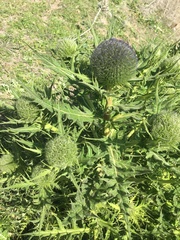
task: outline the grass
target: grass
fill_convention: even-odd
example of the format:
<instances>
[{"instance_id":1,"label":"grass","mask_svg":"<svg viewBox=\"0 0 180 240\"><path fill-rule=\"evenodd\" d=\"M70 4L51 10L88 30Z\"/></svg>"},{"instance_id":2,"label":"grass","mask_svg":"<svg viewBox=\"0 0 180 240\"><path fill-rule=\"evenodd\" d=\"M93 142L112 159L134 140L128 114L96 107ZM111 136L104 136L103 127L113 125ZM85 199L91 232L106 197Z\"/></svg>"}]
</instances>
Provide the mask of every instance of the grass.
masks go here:
<instances>
[{"instance_id":1,"label":"grass","mask_svg":"<svg viewBox=\"0 0 180 240\"><path fill-rule=\"evenodd\" d=\"M25 1L15 0L10 3L1 1L1 40L0 112L0 239L100 239L105 240L138 239L179 239L180 233L179 201L180 197L180 168L179 148L180 140L178 136L180 108L179 95L180 91L179 46L178 37L169 25L160 11L146 14L142 10L148 5L142 5L141 1L108 1L108 8L103 7L104 1L79 1L75 4L70 1ZM108 91L100 87L97 80L93 78L90 66L90 57L95 47L102 41L113 36L120 38L130 43L136 51L138 59L138 68L135 76L129 83L129 87L125 86L118 87L109 95ZM49 145L54 152L48 150ZM68 44L62 44L65 39ZM165 120L161 122L163 114Z\"/></svg>"}]
</instances>

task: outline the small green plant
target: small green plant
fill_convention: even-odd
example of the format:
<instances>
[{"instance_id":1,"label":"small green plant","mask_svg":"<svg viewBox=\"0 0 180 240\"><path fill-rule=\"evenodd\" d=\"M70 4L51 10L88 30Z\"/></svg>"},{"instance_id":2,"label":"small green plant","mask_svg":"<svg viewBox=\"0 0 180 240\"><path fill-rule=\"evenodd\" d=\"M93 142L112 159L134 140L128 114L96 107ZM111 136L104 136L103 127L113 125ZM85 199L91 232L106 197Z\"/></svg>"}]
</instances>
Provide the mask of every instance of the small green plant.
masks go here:
<instances>
[{"instance_id":1,"label":"small green plant","mask_svg":"<svg viewBox=\"0 0 180 240\"><path fill-rule=\"evenodd\" d=\"M94 74L101 86L103 86L105 89L110 90L114 88L115 86L120 85L127 84L128 80L130 80L134 75L135 77L135 73L137 66L137 57L135 52L128 44L121 40L115 38L111 38L111 39L103 41L104 42L100 43L94 51L91 57L91 64Z\"/></svg>"},{"instance_id":2,"label":"small green plant","mask_svg":"<svg viewBox=\"0 0 180 240\"><path fill-rule=\"evenodd\" d=\"M179 51L180 42L171 43L177 31L173 31L173 37L163 36L167 29L153 18L149 20L148 14L143 17L144 1L123 1L113 0L73 1L69 0L29 1L13 0L15 1L2 1L0 18L2 23L0 42L1 46L0 97L0 240L34 240L38 239L71 240L180 240L180 151L179 147L180 81ZM120 36L123 40L112 36ZM132 43L132 48L126 41ZM152 2L161 2L166 0Z\"/></svg>"}]
</instances>

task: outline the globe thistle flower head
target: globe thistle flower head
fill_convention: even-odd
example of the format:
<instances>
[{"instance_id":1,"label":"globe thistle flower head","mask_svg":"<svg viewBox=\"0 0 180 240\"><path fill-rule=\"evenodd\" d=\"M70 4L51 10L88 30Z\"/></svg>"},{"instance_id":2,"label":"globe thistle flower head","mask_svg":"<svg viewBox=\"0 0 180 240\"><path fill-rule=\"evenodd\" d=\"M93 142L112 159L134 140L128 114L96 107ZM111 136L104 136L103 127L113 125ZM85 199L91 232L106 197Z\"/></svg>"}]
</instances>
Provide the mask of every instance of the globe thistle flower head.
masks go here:
<instances>
[{"instance_id":1,"label":"globe thistle flower head","mask_svg":"<svg viewBox=\"0 0 180 240\"><path fill-rule=\"evenodd\" d=\"M130 80L135 74L135 73L137 66L137 57L135 52L134 51L128 44L121 40L115 38L111 38L111 39L103 41L103 42L99 44L92 54L90 60L92 68L94 74L101 86L108 90L111 90L114 86L126 84L128 80Z\"/></svg>"},{"instance_id":2,"label":"globe thistle flower head","mask_svg":"<svg viewBox=\"0 0 180 240\"><path fill-rule=\"evenodd\" d=\"M180 115L174 112L168 111L163 111L163 112L154 116L152 121L152 125L151 134L153 138L159 145L164 146L168 148L175 147L180 143Z\"/></svg>"},{"instance_id":3,"label":"globe thistle flower head","mask_svg":"<svg viewBox=\"0 0 180 240\"><path fill-rule=\"evenodd\" d=\"M77 51L77 47L78 47L75 41L75 40L69 38L65 38L60 40L58 45L57 47L57 51L58 55L62 58L73 57L75 54L76 56Z\"/></svg>"},{"instance_id":4,"label":"globe thistle flower head","mask_svg":"<svg viewBox=\"0 0 180 240\"><path fill-rule=\"evenodd\" d=\"M78 160L78 149L76 143L69 137L71 136L64 136L60 135L47 142L46 146L45 147L45 156L47 163L51 166L62 169L76 165Z\"/></svg>"},{"instance_id":5,"label":"globe thistle flower head","mask_svg":"<svg viewBox=\"0 0 180 240\"><path fill-rule=\"evenodd\" d=\"M16 101L16 105L15 105L18 116L22 119L28 122L32 122L37 118L39 114L39 110L38 106L37 106L27 97L23 96L21 97Z\"/></svg>"}]
</instances>

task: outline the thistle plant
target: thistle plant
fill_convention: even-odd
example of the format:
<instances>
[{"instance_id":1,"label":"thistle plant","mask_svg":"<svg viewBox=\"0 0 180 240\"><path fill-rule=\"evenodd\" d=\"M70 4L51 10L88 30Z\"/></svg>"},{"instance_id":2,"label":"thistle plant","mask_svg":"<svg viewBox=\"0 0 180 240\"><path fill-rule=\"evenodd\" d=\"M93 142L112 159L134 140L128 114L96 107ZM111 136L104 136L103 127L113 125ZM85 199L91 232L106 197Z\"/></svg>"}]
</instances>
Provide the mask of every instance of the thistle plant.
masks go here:
<instances>
[{"instance_id":1,"label":"thistle plant","mask_svg":"<svg viewBox=\"0 0 180 240\"><path fill-rule=\"evenodd\" d=\"M137 66L137 57L135 52L128 44L121 40L114 38L110 38L112 39L106 40L99 44L92 54L90 59L92 70L100 86L107 90L106 101L106 106L104 112L105 124L104 135L108 136L113 135L114 130L109 128L108 120L110 121L114 98L116 98L118 94L113 94L117 87L118 86L129 86L128 82L135 74Z\"/></svg>"},{"instance_id":2,"label":"thistle plant","mask_svg":"<svg viewBox=\"0 0 180 240\"><path fill-rule=\"evenodd\" d=\"M44 65L55 72L55 77L45 89L33 88L18 78L18 82L27 94L17 99L15 107L18 113L0 122L0 148L1 152L0 163L1 186L0 211L0 236L7 230L13 239L92 239L108 240L113 239L158 239L162 238L176 240L179 236L179 212L180 174L179 169L180 161L179 157L180 129L178 75L178 66L167 63L168 49L148 51L149 47L144 52L137 53L140 64L137 70L137 81L131 81L132 88L126 87L130 80L136 74L137 56L133 49L126 43L118 39L112 38L101 43L93 52L91 58L91 66L97 81L86 72L82 75L78 64L79 54L89 60L91 49L87 44L85 49L77 48L70 39L65 39L59 46L59 53L62 57L57 59L47 56L42 58ZM168 88L173 89L171 94L167 93ZM18 167L13 164L18 158ZM89 68L88 63L85 69ZM163 109L173 109L168 111ZM168 150L173 147L173 151Z\"/></svg>"},{"instance_id":3,"label":"thistle plant","mask_svg":"<svg viewBox=\"0 0 180 240\"><path fill-rule=\"evenodd\" d=\"M78 162L78 151L77 144L68 136L59 135L53 139L47 142L46 146L45 147L45 156L46 160L49 165L57 168L62 169L76 165Z\"/></svg>"},{"instance_id":4,"label":"thistle plant","mask_svg":"<svg viewBox=\"0 0 180 240\"><path fill-rule=\"evenodd\" d=\"M57 51L58 55L62 58L66 58L70 57L70 58L77 54L77 49L78 47L75 41L75 40L68 38L62 38L64 39L60 39L57 47Z\"/></svg>"}]
</instances>

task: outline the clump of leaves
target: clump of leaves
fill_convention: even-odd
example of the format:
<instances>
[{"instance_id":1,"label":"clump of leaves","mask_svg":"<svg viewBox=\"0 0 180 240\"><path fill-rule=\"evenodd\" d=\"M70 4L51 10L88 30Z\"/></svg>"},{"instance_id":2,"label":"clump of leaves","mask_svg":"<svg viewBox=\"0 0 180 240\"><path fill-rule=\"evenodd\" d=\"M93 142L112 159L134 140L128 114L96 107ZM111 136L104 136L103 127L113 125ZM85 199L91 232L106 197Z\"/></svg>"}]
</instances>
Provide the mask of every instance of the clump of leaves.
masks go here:
<instances>
[{"instance_id":1,"label":"clump of leaves","mask_svg":"<svg viewBox=\"0 0 180 240\"><path fill-rule=\"evenodd\" d=\"M92 69L94 72L94 74L98 81L104 88L109 90L118 85L120 85L127 84L128 80L129 80L135 75L135 71L137 67L137 57L135 52L128 44L121 40L115 38L111 38L111 39L103 41L104 42L100 43L94 51L91 57L91 63Z\"/></svg>"},{"instance_id":2,"label":"clump of leaves","mask_svg":"<svg viewBox=\"0 0 180 240\"><path fill-rule=\"evenodd\" d=\"M78 151L77 144L68 136L59 135L53 139L47 142L45 148L45 156L46 160L49 165L60 169L64 169L64 168L76 165L78 162Z\"/></svg>"}]
</instances>

